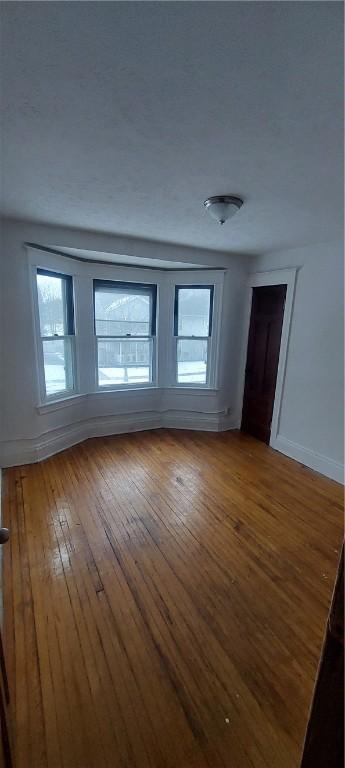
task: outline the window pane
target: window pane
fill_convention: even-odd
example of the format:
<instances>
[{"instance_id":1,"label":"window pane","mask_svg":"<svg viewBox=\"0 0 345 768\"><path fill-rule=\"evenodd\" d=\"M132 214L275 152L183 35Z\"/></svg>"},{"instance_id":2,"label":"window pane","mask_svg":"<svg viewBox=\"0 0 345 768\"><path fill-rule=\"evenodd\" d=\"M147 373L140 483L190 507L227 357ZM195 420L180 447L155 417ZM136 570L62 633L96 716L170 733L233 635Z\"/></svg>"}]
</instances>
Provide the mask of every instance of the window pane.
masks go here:
<instances>
[{"instance_id":1,"label":"window pane","mask_svg":"<svg viewBox=\"0 0 345 768\"><path fill-rule=\"evenodd\" d=\"M60 277L43 275L38 273L37 276L38 298L41 336L45 336L64 335L68 333L67 328L65 289L65 280Z\"/></svg>"},{"instance_id":2,"label":"window pane","mask_svg":"<svg viewBox=\"0 0 345 768\"><path fill-rule=\"evenodd\" d=\"M206 384L207 360L208 340L182 340L177 340L177 379L178 383L195 383Z\"/></svg>"},{"instance_id":3,"label":"window pane","mask_svg":"<svg viewBox=\"0 0 345 768\"><path fill-rule=\"evenodd\" d=\"M208 336L210 330L209 326L211 293L210 288L178 288L178 320L177 335L184 336Z\"/></svg>"},{"instance_id":4,"label":"window pane","mask_svg":"<svg viewBox=\"0 0 345 768\"><path fill-rule=\"evenodd\" d=\"M140 292L137 294L118 289L110 290L100 288L95 290L95 325L96 335L101 336L108 336L145 335L149 336L151 332L150 324L151 316L151 295Z\"/></svg>"},{"instance_id":5,"label":"window pane","mask_svg":"<svg viewBox=\"0 0 345 768\"><path fill-rule=\"evenodd\" d=\"M43 346L44 368L46 392L47 396L62 392L73 390L73 372L71 338L59 339L43 340Z\"/></svg>"},{"instance_id":6,"label":"window pane","mask_svg":"<svg viewBox=\"0 0 345 768\"><path fill-rule=\"evenodd\" d=\"M98 339L98 378L99 386L113 386L125 384L148 383L152 380L151 372L152 350L152 340L114 340Z\"/></svg>"}]
</instances>

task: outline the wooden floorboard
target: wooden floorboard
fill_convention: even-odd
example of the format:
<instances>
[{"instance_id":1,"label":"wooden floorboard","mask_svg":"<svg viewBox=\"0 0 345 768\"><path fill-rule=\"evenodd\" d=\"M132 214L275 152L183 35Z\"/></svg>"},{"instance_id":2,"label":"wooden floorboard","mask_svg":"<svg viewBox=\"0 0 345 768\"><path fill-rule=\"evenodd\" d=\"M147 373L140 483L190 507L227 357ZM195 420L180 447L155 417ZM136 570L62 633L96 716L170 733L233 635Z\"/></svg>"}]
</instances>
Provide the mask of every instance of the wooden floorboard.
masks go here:
<instances>
[{"instance_id":1,"label":"wooden floorboard","mask_svg":"<svg viewBox=\"0 0 345 768\"><path fill-rule=\"evenodd\" d=\"M38 464L5 470L3 493L3 524L9 526L12 535L4 550L4 640L12 698L16 768L298 768L320 650L342 539L342 488L244 434L161 430L90 440Z\"/></svg>"}]
</instances>

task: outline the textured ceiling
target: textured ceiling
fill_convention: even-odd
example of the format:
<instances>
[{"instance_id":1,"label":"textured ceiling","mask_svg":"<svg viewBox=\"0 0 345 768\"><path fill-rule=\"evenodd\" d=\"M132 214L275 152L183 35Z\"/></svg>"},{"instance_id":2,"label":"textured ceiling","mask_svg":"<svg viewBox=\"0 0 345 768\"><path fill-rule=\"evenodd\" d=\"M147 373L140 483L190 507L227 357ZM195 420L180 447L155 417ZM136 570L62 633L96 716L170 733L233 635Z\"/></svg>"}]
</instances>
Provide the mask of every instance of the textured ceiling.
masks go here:
<instances>
[{"instance_id":1,"label":"textured ceiling","mask_svg":"<svg viewBox=\"0 0 345 768\"><path fill-rule=\"evenodd\" d=\"M2 209L5 215L227 251L255 253L273 249L329 240L341 235L342 207L343 86L342 82L343 4L335 2L2 2L3 114L4 161ZM204 198L222 192L243 196L245 204L232 220L220 228L202 208Z\"/></svg>"}]
</instances>

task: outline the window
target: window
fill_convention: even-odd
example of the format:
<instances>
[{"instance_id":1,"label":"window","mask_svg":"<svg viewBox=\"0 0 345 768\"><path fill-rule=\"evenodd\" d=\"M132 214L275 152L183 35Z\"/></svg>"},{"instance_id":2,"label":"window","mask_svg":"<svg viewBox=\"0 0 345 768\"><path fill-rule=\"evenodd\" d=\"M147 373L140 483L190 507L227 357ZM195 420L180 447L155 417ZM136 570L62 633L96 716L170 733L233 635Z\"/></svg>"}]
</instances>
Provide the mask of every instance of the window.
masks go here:
<instances>
[{"instance_id":1,"label":"window","mask_svg":"<svg viewBox=\"0 0 345 768\"><path fill-rule=\"evenodd\" d=\"M174 323L174 334L176 342L176 379L178 385L209 385L209 349L212 330L213 296L214 286L206 285L175 286Z\"/></svg>"},{"instance_id":2,"label":"window","mask_svg":"<svg viewBox=\"0 0 345 768\"><path fill-rule=\"evenodd\" d=\"M42 359L42 365L44 373L44 383L42 395L47 399L54 398L67 393L71 393L75 390L74 369L74 324L73 291L72 277L40 269L37 269L37 290Z\"/></svg>"},{"instance_id":3,"label":"window","mask_svg":"<svg viewBox=\"0 0 345 768\"><path fill-rule=\"evenodd\" d=\"M126 385L147 384L153 383L155 378L154 368L156 324L156 304L157 286L134 283L94 280L94 311L95 333L97 341L97 370L99 387L114 387Z\"/></svg>"},{"instance_id":4,"label":"window","mask_svg":"<svg viewBox=\"0 0 345 768\"><path fill-rule=\"evenodd\" d=\"M31 268L34 324L36 334L37 370L40 413L83 402L89 394L98 392L97 397L109 399L110 392L118 392L117 398L136 396L128 390L160 388L161 392L172 387L202 390L217 391L219 384L219 355L224 271L209 271L172 270L171 274L158 268L154 270L120 265L93 264L49 252L44 256L43 248L30 246L29 263Z\"/></svg>"}]
</instances>

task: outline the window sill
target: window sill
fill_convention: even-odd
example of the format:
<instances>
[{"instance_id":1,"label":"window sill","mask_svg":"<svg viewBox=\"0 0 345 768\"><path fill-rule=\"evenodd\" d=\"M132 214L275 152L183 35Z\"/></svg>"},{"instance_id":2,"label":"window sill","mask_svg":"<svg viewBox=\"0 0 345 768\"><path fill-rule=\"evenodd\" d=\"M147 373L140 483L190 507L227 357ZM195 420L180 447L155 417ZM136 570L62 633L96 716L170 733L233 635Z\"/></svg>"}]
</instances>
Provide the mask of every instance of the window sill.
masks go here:
<instances>
[{"instance_id":1,"label":"window sill","mask_svg":"<svg viewBox=\"0 0 345 768\"><path fill-rule=\"evenodd\" d=\"M101 396L107 394L114 394L126 392L126 393L133 392L144 392L148 391L157 390L158 388L156 384L149 384L145 385L123 385L122 387L112 388L106 388L108 387L101 388L89 393L89 396Z\"/></svg>"},{"instance_id":2,"label":"window sill","mask_svg":"<svg viewBox=\"0 0 345 768\"><path fill-rule=\"evenodd\" d=\"M181 385L175 384L177 385L172 385L168 387L164 388L164 391L170 391L174 392L181 391L185 393L189 392L193 394L197 392L203 392L201 393L212 395L220 391L218 387L209 387L205 385L199 385L195 384L187 385Z\"/></svg>"},{"instance_id":3,"label":"window sill","mask_svg":"<svg viewBox=\"0 0 345 768\"><path fill-rule=\"evenodd\" d=\"M77 404L80 400L84 399L88 395L82 394L74 394L54 400L50 400L44 403L39 404L36 408L37 412L41 414L49 413L55 411Z\"/></svg>"},{"instance_id":4,"label":"window sill","mask_svg":"<svg viewBox=\"0 0 345 768\"><path fill-rule=\"evenodd\" d=\"M87 398L102 398L106 396L110 397L114 395L123 394L131 394L133 395L152 391L168 393L170 392L175 394L178 392L185 394L189 393L194 396L197 393L201 393L205 396L211 396L219 392L219 388L199 386L195 385L186 386L175 385L167 387L159 387L156 385L138 387L132 386L125 388L97 390L92 392L80 394L74 394L66 397L48 401L37 406L36 411L41 415L54 412L78 404Z\"/></svg>"}]
</instances>

